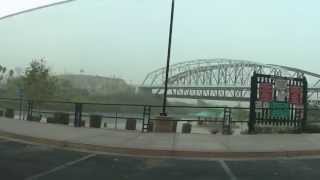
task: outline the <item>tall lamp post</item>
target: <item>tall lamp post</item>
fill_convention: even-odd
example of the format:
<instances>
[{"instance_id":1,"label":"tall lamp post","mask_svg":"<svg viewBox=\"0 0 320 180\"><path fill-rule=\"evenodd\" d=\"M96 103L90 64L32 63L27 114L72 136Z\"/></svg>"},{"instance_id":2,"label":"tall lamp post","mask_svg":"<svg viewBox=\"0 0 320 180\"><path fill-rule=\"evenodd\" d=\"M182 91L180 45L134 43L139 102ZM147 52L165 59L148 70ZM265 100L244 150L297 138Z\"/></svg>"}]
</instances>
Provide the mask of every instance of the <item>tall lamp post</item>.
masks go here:
<instances>
[{"instance_id":1,"label":"tall lamp post","mask_svg":"<svg viewBox=\"0 0 320 180\"><path fill-rule=\"evenodd\" d=\"M166 69L165 86L163 100L162 113L159 115L163 116L167 116L166 105L167 107L167 98L168 82L169 70L170 66L171 52L172 38L173 24L174 16L175 4L175 0L172 0L171 15L170 23L169 38L168 48L167 59Z\"/></svg>"}]
</instances>

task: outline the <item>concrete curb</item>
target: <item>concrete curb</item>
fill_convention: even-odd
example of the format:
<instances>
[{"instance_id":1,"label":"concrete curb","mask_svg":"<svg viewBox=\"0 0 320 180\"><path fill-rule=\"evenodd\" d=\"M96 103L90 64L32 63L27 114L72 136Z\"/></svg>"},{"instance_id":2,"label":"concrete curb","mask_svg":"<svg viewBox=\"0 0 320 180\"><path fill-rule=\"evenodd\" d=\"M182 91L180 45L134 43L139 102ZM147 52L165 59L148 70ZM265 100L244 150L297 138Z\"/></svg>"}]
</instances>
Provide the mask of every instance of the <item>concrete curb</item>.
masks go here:
<instances>
[{"instance_id":1,"label":"concrete curb","mask_svg":"<svg viewBox=\"0 0 320 180\"><path fill-rule=\"evenodd\" d=\"M148 156L161 157L192 158L224 158L229 159L260 158L265 159L263 158L295 157L316 156L320 156L320 149L312 150L298 150L278 151L256 152L233 152L211 151L183 151L167 150L147 149L129 148L117 147L113 147L100 145L84 144L50 139L34 137L22 135L17 134L8 132L0 131L0 136L13 139L34 143L39 144L43 144L60 148L69 148L74 150L85 151L91 151L105 153L110 153L127 155L132 156Z\"/></svg>"}]
</instances>

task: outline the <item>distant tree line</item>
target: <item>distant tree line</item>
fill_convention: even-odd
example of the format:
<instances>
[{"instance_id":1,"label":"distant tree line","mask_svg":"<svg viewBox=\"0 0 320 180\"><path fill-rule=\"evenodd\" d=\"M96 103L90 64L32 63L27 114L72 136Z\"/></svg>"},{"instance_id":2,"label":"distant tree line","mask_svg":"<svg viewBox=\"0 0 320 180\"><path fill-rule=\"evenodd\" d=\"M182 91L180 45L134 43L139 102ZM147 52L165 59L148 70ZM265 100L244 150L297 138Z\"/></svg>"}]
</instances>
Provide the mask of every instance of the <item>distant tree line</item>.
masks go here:
<instances>
[{"instance_id":1,"label":"distant tree line","mask_svg":"<svg viewBox=\"0 0 320 180\"><path fill-rule=\"evenodd\" d=\"M13 70L6 70L8 69L0 65L0 73L1 93L0 97L8 97L15 98L19 97L19 94L22 94L25 99L39 100L43 100L78 101L103 102L106 103L130 103L153 104L160 104L162 99L149 95L135 94L135 87L127 88L123 88L124 90L108 95L95 94L89 93L88 89L82 89L73 86L71 80L62 79L54 75L44 59L38 59L32 61L20 76L15 76ZM108 84L104 85L108 87Z\"/></svg>"}]
</instances>

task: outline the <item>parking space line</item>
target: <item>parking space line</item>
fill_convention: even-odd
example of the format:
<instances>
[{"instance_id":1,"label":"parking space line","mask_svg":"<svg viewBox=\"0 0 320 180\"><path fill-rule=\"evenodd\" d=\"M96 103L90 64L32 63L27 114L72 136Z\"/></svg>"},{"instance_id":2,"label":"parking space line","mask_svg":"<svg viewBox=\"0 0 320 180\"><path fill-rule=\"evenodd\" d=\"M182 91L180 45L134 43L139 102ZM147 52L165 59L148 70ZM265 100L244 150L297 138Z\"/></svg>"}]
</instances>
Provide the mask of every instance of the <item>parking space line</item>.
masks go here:
<instances>
[{"instance_id":1,"label":"parking space line","mask_svg":"<svg viewBox=\"0 0 320 180\"><path fill-rule=\"evenodd\" d=\"M56 167L52 169L35 175L25 179L26 180L33 180L37 179L41 177L43 177L58 171L74 165L81 162L93 157L97 155L95 154L92 154L88 155L76 160L68 162L62 165Z\"/></svg>"},{"instance_id":2,"label":"parking space line","mask_svg":"<svg viewBox=\"0 0 320 180\"><path fill-rule=\"evenodd\" d=\"M230 180L237 180L237 177L236 177L228 166L225 162L226 161L220 160L219 161L219 162L222 167L228 176L229 176Z\"/></svg>"}]
</instances>

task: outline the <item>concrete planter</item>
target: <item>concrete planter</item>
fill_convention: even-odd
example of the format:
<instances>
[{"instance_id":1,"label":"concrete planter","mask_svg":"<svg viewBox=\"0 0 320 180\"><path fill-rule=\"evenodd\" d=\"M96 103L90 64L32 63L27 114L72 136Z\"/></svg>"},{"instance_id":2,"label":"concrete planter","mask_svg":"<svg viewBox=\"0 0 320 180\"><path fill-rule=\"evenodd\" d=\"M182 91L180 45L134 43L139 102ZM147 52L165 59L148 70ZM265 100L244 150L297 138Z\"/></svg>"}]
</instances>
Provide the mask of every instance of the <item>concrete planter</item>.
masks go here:
<instances>
[{"instance_id":1,"label":"concrete planter","mask_svg":"<svg viewBox=\"0 0 320 180\"><path fill-rule=\"evenodd\" d=\"M190 134L192 129L192 125L189 123L185 123L184 125L183 123L182 129L182 133L189 134Z\"/></svg>"},{"instance_id":2,"label":"concrete planter","mask_svg":"<svg viewBox=\"0 0 320 180\"><path fill-rule=\"evenodd\" d=\"M40 122L41 120L41 116L35 116L29 117L28 115L27 120L29 121Z\"/></svg>"},{"instance_id":3,"label":"concrete planter","mask_svg":"<svg viewBox=\"0 0 320 180\"><path fill-rule=\"evenodd\" d=\"M100 115L90 115L90 127L95 128L101 128L102 116Z\"/></svg>"},{"instance_id":4,"label":"concrete planter","mask_svg":"<svg viewBox=\"0 0 320 180\"><path fill-rule=\"evenodd\" d=\"M14 109L7 108L5 112L5 117L10 118L14 118Z\"/></svg>"},{"instance_id":5,"label":"concrete planter","mask_svg":"<svg viewBox=\"0 0 320 180\"><path fill-rule=\"evenodd\" d=\"M47 119L47 123L59 124L68 125L69 123L69 114L65 113L56 113L55 112L54 117L48 117Z\"/></svg>"},{"instance_id":6,"label":"concrete planter","mask_svg":"<svg viewBox=\"0 0 320 180\"><path fill-rule=\"evenodd\" d=\"M81 127L85 127L85 121L83 119L81 122Z\"/></svg>"},{"instance_id":7,"label":"concrete planter","mask_svg":"<svg viewBox=\"0 0 320 180\"><path fill-rule=\"evenodd\" d=\"M177 126L177 122L172 120L175 120L171 117L167 116L158 116L154 118L156 120L153 120L153 132L164 132L169 133L171 132L176 133Z\"/></svg>"},{"instance_id":8,"label":"concrete planter","mask_svg":"<svg viewBox=\"0 0 320 180\"><path fill-rule=\"evenodd\" d=\"M136 123L137 123L136 119L130 118L128 118L126 122L126 130L136 130Z\"/></svg>"}]
</instances>

